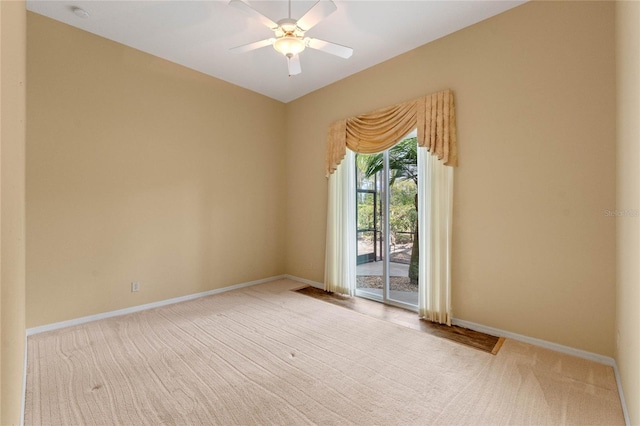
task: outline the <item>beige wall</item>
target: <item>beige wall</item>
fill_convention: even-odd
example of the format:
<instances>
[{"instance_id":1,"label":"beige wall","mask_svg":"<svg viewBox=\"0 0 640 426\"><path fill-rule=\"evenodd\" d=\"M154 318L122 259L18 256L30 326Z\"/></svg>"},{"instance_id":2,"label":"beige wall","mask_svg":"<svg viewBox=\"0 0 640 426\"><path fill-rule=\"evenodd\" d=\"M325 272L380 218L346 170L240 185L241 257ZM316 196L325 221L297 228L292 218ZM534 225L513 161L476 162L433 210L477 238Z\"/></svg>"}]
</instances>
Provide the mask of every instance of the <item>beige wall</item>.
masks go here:
<instances>
[{"instance_id":1,"label":"beige wall","mask_svg":"<svg viewBox=\"0 0 640 426\"><path fill-rule=\"evenodd\" d=\"M285 109L282 103L35 14L28 13L28 53L27 236L27 326L32 327L284 274L284 131ZM130 293L131 281L141 282L140 293Z\"/></svg>"},{"instance_id":2,"label":"beige wall","mask_svg":"<svg viewBox=\"0 0 640 426\"><path fill-rule=\"evenodd\" d=\"M618 139L617 175L617 209L622 212L630 210L640 211L640 35L640 2L618 2L616 10L617 62L617 119ZM617 313L616 324L617 338L616 357L621 375L624 392L630 417L632 424L640 425L640 233L640 218L636 216L622 216L616 219L617 231Z\"/></svg>"},{"instance_id":3,"label":"beige wall","mask_svg":"<svg viewBox=\"0 0 640 426\"><path fill-rule=\"evenodd\" d=\"M26 28L26 10L24 1L0 1L0 187L0 401L0 425L21 424L21 406L23 389L25 326L25 142Z\"/></svg>"},{"instance_id":4,"label":"beige wall","mask_svg":"<svg viewBox=\"0 0 640 426\"><path fill-rule=\"evenodd\" d=\"M454 317L609 356L614 354L615 282L615 219L604 216L604 209L615 209L615 97L614 4L607 2L536 2L523 5L317 91L287 105L287 160L288 204L287 273L317 281L323 281L326 204L326 183L324 172L326 126L332 121L447 88L454 89L457 103L460 166L455 173L453 262L453 303Z\"/></svg>"}]
</instances>

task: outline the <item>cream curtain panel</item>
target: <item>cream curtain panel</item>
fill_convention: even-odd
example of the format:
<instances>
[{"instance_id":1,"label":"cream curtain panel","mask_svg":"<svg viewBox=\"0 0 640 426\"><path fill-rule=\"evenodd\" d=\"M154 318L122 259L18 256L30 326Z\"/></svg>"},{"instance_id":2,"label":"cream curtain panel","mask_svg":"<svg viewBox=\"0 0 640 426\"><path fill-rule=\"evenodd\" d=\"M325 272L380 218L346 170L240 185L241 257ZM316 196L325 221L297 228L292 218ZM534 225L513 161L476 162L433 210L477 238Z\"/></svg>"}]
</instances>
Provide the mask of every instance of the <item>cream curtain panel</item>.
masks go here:
<instances>
[{"instance_id":1,"label":"cream curtain panel","mask_svg":"<svg viewBox=\"0 0 640 426\"><path fill-rule=\"evenodd\" d=\"M345 156L347 148L355 152L369 154L383 151L394 145L403 137L416 128L418 145L427 149L447 166L457 166L457 141L453 92L446 90L369 113L337 121L330 126L328 133L328 145L326 161L326 177L332 174Z\"/></svg>"},{"instance_id":2,"label":"cream curtain panel","mask_svg":"<svg viewBox=\"0 0 640 426\"><path fill-rule=\"evenodd\" d=\"M344 161L337 168L335 172L329 177L326 245L325 264L325 290L353 296L355 292L356 274L356 219L355 154L347 149Z\"/></svg>"},{"instance_id":3,"label":"cream curtain panel","mask_svg":"<svg viewBox=\"0 0 640 426\"><path fill-rule=\"evenodd\" d=\"M419 290L419 316L428 320L442 324L451 325L451 247L452 225L453 187L453 168L445 165L434 156L429 154L425 148L419 147L418 152L418 238L420 246L419 257L419 274L418 278Z\"/></svg>"}]
</instances>

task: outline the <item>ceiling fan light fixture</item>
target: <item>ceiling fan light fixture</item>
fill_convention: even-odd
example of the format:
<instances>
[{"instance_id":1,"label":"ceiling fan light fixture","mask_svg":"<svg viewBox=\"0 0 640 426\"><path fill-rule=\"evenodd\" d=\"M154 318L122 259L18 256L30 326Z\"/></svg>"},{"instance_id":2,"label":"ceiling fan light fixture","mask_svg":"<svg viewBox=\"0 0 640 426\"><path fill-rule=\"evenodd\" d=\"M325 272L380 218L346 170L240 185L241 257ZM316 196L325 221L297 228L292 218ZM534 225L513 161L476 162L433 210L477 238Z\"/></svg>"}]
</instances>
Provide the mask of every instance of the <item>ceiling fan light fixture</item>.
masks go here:
<instances>
[{"instance_id":1,"label":"ceiling fan light fixture","mask_svg":"<svg viewBox=\"0 0 640 426\"><path fill-rule=\"evenodd\" d=\"M289 18L286 18L279 21L278 22L279 30L283 31L283 35L291 35L301 30L297 27L297 21L293 19Z\"/></svg>"},{"instance_id":2,"label":"ceiling fan light fixture","mask_svg":"<svg viewBox=\"0 0 640 426\"><path fill-rule=\"evenodd\" d=\"M274 49L279 52L286 56L293 56L301 52L305 49L306 45L303 39L293 36L285 36L277 39L273 44Z\"/></svg>"}]
</instances>

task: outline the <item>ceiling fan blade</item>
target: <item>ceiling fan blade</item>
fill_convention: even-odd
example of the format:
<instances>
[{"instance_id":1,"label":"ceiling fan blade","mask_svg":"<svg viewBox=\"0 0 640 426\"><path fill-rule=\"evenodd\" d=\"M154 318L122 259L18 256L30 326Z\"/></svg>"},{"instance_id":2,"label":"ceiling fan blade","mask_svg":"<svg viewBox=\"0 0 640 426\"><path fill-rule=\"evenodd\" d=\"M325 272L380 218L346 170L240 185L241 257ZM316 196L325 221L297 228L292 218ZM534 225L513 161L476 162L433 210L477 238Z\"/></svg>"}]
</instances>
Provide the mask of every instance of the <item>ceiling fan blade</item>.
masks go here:
<instances>
[{"instance_id":1,"label":"ceiling fan blade","mask_svg":"<svg viewBox=\"0 0 640 426\"><path fill-rule=\"evenodd\" d=\"M239 46L229 49L230 52L237 53L243 53L265 47L269 45L272 45L275 40L274 38L269 38L271 39L267 39Z\"/></svg>"},{"instance_id":2,"label":"ceiling fan blade","mask_svg":"<svg viewBox=\"0 0 640 426\"><path fill-rule=\"evenodd\" d=\"M301 66L299 56L300 55L296 54L291 57L287 57L288 64L288 68L289 76L297 75L301 73Z\"/></svg>"},{"instance_id":3,"label":"ceiling fan blade","mask_svg":"<svg viewBox=\"0 0 640 426\"><path fill-rule=\"evenodd\" d=\"M297 21L297 26L304 31L306 31L310 29L337 9L337 7L332 0L320 0L306 12L304 16Z\"/></svg>"},{"instance_id":4,"label":"ceiling fan blade","mask_svg":"<svg viewBox=\"0 0 640 426\"><path fill-rule=\"evenodd\" d=\"M353 53L353 49L352 48L329 42L322 40L311 38L306 38L306 43L308 47L328 53L338 56L342 58L347 59L351 57Z\"/></svg>"},{"instance_id":5,"label":"ceiling fan blade","mask_svg":"<svg viewBox=\"0 0 640 426\"><path fill-rule=\"evenodd\" d=\"M279 25L256 10L248 4L241 0L230 0L229 5L234 7L255 19L259 20L263 24L274 31Z\"/></svg>"}]
</instances>

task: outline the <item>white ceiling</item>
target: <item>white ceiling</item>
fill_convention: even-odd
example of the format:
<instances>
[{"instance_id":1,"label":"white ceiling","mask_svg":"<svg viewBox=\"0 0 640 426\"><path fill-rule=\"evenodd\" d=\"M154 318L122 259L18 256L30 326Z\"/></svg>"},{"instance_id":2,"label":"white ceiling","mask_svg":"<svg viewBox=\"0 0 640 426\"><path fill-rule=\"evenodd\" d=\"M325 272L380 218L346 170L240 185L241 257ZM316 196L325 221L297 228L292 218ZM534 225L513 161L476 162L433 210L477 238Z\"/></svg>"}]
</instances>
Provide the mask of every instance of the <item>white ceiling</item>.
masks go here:
<instances>
[{"instance_id":1,"label":"white ceiling","mask_svg":"<svg viewBox=\"0 0 640 426\"><path fill-rule=\"evenodd\" d=\"M524 3L524 0L502 1L372 1L334 0L338 10L307 32L308 36L352 47L355 52L350 59L342 59L317 50L307 49L300 54L302 73L296 76L288 77L286 58L269 46L255 51L241 54L229 53L228 48L272 37L272 31L235 8L230 7L227 0L193 1L33 0L27 0L27 9L84 30L218 78L284 102L288 102L327 85L405 52ZM276 22L288 15L288 1L263 1L247 1L256 9ZM293 18L299 19L316 1L294 0L291 5ZM87 20L79 17L72 12L73 6L82 8L91 15Z\"/></svg>"}]
</instances>

